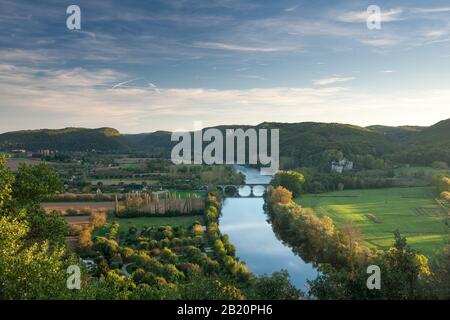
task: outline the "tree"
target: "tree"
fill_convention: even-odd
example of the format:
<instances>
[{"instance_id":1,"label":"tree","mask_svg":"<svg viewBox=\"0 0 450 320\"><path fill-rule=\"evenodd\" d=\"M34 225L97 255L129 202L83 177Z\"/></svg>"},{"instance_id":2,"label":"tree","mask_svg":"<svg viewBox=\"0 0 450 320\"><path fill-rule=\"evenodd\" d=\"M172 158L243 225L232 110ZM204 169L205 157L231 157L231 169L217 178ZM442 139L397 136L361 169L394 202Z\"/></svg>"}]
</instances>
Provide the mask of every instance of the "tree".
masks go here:
<instances>
[{"instance_id":1,"label":"tree","mask_svg":"<svg viewBox=\"0 0 450 320\"><path fill-rule=\"evenodd\" d=\"M294 197L298 196L302 190L302 186L305 181L304 175L298 172L291 170L286 171L278 171L272 180L271 185L275 187L277 186L281 186L291 191Z\"/></svg>"},{"instance_id":2,"label":"tree","mask_svg":"<svg viewBox=\"0 0 450 320\"><path fill-rule=\"evenodd\" d=\"M445 299L446 300L450 299L450 243L433 259L430 265L431 273L425 288L428 294L429 298Z\"/></svg>"},{"instance_id":3,"label":"tree","mask_svg":"<svg viewBox=\"0 0 450 320\"><path fill-rule=\"evenodd\" d=\"M29 232L27 239L37 242L48 240L52 244L56 244L65 245L65 238L69 233L70 229L67 222L57 211L53 211L47 214L41 206L34 205L26 208L26 219L29 225Z\"/></svg>"},{"instance_id":4,"label":"tree","mask_svg":"<svg viewBox=\"0 0 450 320\"><path fill-rule=\"evenodd\" d=\"M245 297L240 289L231 284L226 283L222 280L208 278L199 274L194 274L191 281L179 285L181 296L182 299L195 300L243 300Z\"/></svg>"},{"instance_id":5,"label":"tree","mask_svg":"<svg viewBox=\"0 0 450 320\"><path fill-rule=\"evenodd\" d=\"M92 238L91 229L88 227L84 227L86 228L83 228L79 235L78 240L78 244L80 248L85 249L89 248L93 245Z\"/></svg>"},{"instance_id":6,"label":"tree","mask_svg":"<svg viewBox=\"0 0 450 320\"><path fill-rule=\"evenodd\" d=\"M12 185L14 180L14 176L7 166L6 167L7 157L4 155L0 155L0 213L5 203L11 200L12 189Z\"/></svg>"},{"instance_id":7,"label":"tree","mask_svg":"<svg viewBox=\"0 0 450 320\"><path fill-rule=\"evenodd\" d=\"M65 252L62 247L50 247L47 241L40 243L34 243L27 246L23 243L29 231L28 224L20 221L16 218L10 217L0 217L0 276L0 299L61 299L68 295L66 284L67 275L64 267L66 263Z\"/></svg>"},{"instance_id":8,"label":"tree","mask_svg":"<svg viewBox=\"0 0 450 320\"><path fill-rule=\"evenodd\" d=\"M291 192L285 188L278 186L270 192L269 199L270 197L270 203L275 204L289 204L292 200L292 192Z\"/></svg>"},{"instance_id":9,"label":"tree","mask_svg":"<svg viewBox=\"0 0 450 320\"><path fill-rule=\"evenodd\" d=\"M13 191L13 198L20 204L38 204L41 202L47 197L61 190L63 185L57 174L53 168L46 164L33 165L21 164L17 173L12 187Z\"/></svg>"},{"instance_id":10,"label":"tree","mask_svg":"<svg viewBox=\"0 0 450 320\"><path fill-rule=\"evenodd\" d=\"M106 224L107 218L106 213L103 211L97 211L99 212L94 212L91 214L90 221L90 222L95 230L96 229L100 228Z\"/></svg>"},{"instance_id":11,"label":"tree","mask_svg":"<svg viewBox=\"0 0 450 320\"><path fill-rule=\"evenodd\" d=\"M395 233L395 241L393 246L369 258L367 262L356 266L355 270L338 269L330 264L325 264L321 265L321 273L314 281L308 281L311 288L310 295L315 298L322 299L409 299L430 298L423 295L421 289L424 282L429 278L430 274L426 257L417 253L416 251L407 246L406 238L402 237L397 230ZM368 290L366 285L367 275L366 271L368 265L378 265L381 271L381 290Z\"/></svg>"},{"instance_id":12,"label":"tree","mask_svg":"<svg viewBox=\"0 0 450 320\"><path fill-rule=\"evenodd\" d=\"M177 258L176 254L172 252L169 248L164 248L161 250L160 259L161 261L167 263L172 263L172 264L176 262L176 258Z\"/></svg>"},{"instance_id":13,"label":"tree","mask_svg":"<svg viewBox=\"0 0 450 320\"><path fill-rule=\"evenodd\" d=\"M252 285L253 290L250 294L248 298L252 299L273 300L298 300L303 298L304 294L299 290L290 282L290 278L288 272L284 270L279 272L275 272L270 276L266 275L260 276L255 278L253 286Z\"/></svg>"}]
</instances>

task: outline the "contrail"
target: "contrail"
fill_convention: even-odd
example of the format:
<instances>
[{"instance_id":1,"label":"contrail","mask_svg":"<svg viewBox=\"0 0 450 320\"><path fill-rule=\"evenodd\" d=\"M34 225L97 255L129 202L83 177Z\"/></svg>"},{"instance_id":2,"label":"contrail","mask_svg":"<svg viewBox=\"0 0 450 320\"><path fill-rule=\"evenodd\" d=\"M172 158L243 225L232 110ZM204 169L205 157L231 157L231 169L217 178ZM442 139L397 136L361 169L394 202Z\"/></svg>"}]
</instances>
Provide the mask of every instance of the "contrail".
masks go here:
<instances>
[{"instance_id":1,"label":"contrail","mask_svg":"<svg viewBox=\"0 0 450 320\"><path fill-rule=\"evenodd\" d=\"M114 89L122 86L129 83L140 79L138 78L134 79L133 79L119 83L111 87L111 89Z\"/></svg>"}]
</instances>

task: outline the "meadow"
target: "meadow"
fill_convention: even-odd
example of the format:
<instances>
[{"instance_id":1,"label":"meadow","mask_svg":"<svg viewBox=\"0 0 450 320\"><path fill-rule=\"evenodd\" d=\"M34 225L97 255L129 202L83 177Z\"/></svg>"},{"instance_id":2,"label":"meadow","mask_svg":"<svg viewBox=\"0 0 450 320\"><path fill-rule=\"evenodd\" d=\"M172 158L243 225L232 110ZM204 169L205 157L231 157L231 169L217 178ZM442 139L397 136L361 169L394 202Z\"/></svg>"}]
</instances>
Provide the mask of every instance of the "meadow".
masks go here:
<instances>
[{"instance_id":1,"label":"meadow","mask_svg":"<svg viewBox=\"0 0 450 320\"><path fill-rule=\"evenodd\" d=\"M445 223L448 218L448 209L444 208L436 201L437 193L434 187L415 187L413 188L397 188L379 189L347 190L336 192L325 193L318 195L304 195L294 200L304 208L308 208L320 217L329 216L338 228L347 223L351 222L360 229L367 246L380 249L388 248L393 242L393 231L397 229L407 238L409 245L427 256L431 256L443 247L449 239L449 228Z\"/></svg>"}]
</instances>

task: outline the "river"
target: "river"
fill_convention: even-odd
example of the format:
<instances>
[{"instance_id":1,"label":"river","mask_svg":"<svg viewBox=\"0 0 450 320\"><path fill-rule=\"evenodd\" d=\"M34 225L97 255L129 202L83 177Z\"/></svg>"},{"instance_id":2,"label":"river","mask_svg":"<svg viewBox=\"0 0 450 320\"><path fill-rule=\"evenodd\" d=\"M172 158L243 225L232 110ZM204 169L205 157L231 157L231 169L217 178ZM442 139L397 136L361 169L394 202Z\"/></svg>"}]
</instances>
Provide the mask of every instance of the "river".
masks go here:
<instances>
[{"instance_id":1,"label":"river","mask_svg":"<svg viewBox=\"0 0 450 320\"><path fill-rule=\"evenodd\" d=\"M220 229L222 233L228 234L230 238L230 242L236 246L236 254L240 259L246 263L249 270L258 275L265 274L270 274L283 269L288 271L292 281L295 286L300 289L305 290L306 279L315 279L317 273L316 269L310 263L306 263L289 248L276 238L271 226L263 209L264 202L263 198L226 198L223 205L220 221ZM259 170L238 166L237 170L246 176L246 183L268 183L272 177L268 176L260 176Z\"/></svg>"}]
</instances>

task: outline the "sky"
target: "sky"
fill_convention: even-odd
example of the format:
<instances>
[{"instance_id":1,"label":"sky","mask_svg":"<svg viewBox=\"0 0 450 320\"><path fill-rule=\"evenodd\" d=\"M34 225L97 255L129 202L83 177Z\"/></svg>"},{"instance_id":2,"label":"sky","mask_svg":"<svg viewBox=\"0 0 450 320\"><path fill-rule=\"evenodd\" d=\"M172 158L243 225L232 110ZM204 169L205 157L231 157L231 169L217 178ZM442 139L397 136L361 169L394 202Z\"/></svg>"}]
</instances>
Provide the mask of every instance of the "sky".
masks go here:
<instances>
[{"instance_id":1,"label":"sky","mask_svg":"<svg viewBox=\"0 0 450 320\"><path fill-rule=\"evenodd\" d=\"M347 123L364 126L376 124L391 125L431 125L450 116L450 2L446 1L368 1L220 0L80 1L48 1L0 0L0 132L29 129L75 127L113 127L124 133L152 132L158 130L193 130L194 121L201 121L204 127L222 124L257 124L265 121L280 122L299 122L310 121ZM68 30L66 8L72 4L79 5L81 12L81 30ZM371 4L381 8L381 28L368 28L367 23L370 14L366 10Z\"/></svg>"}]
</instances>

